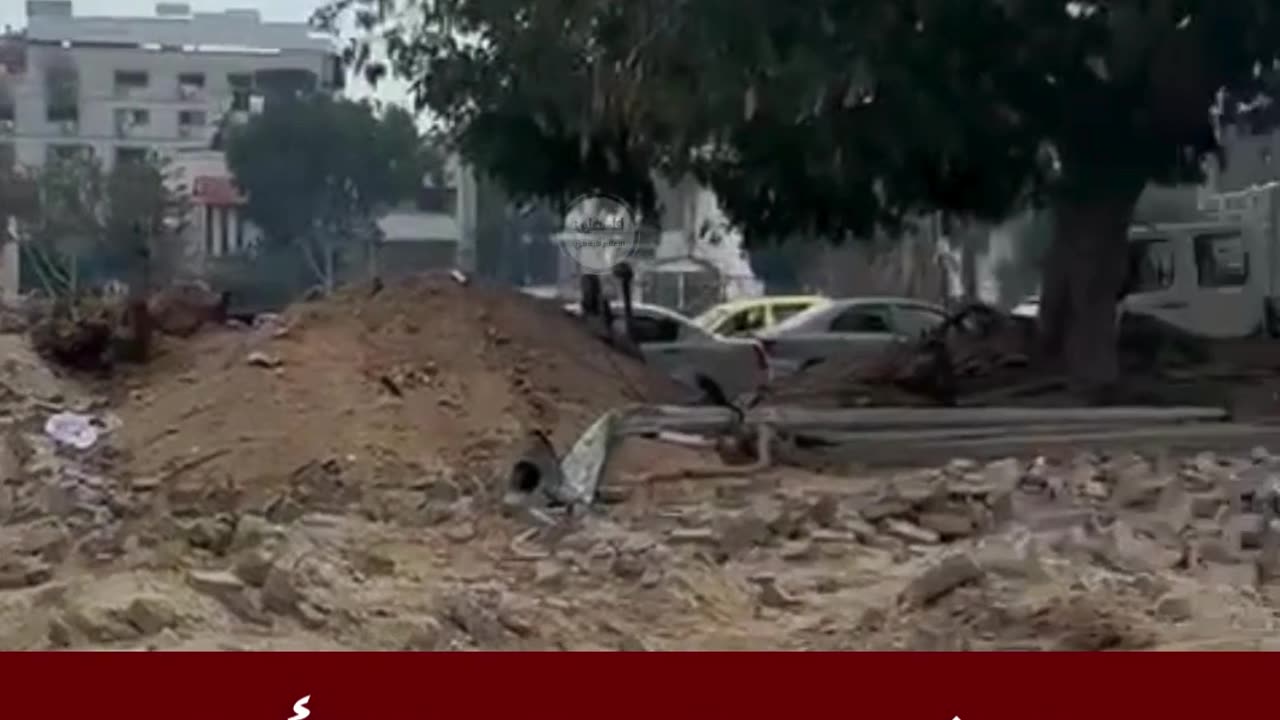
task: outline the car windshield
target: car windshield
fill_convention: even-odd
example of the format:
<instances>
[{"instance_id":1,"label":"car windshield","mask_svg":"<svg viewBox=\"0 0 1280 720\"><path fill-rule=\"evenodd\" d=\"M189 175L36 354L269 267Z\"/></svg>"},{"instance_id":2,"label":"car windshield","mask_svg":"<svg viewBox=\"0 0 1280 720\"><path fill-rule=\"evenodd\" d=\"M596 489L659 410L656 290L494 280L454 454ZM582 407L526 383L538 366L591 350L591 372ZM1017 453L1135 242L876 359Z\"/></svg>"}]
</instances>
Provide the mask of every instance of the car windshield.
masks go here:
<instances>
[{"instance_id":1,"label":"car windshield","mask_svg":"<svg viewBox=\"0 0 1280 720\"><path fill-rule=\"evenodd\" d=\"M700 327L709 330L713 330L718 326L729 316L730 312L729 308L722 306L716 306L697 316L693 322Z\"/></svg>"},{"instance_id":2,"label":"car windshield","mask_svg":"<svg viewBox=\"0 0 1280 720\"><path fill-rule=\"evenodd\" d=\"M815 317L824 312L829 306L828 304L818 303L804 311L795 314L783 321L765 330L764 334L774 335L792 332L808 323Z\"/></svg>"}]
</instances>

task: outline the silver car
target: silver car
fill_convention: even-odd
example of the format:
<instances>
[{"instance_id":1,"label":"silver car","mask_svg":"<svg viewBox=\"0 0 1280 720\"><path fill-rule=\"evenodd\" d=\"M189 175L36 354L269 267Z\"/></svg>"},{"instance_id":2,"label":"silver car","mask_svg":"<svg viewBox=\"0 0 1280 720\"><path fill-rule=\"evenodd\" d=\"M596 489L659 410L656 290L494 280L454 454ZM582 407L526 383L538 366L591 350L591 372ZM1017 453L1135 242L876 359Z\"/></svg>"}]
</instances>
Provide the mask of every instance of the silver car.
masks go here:
<instances>
[{"instance_id":1,"label":"silver car","mask_svg":"<svg viewBox=\"0 0 1280 720\"><path fill-rule=\"evenodd\" d=\"M752 338L733 338L716 335L696 325L691 319L665 307L637 302L633 307L633 329L636 341L646 361L681 382L692 385L695 374L704 375L715 382L729 398L754 392L769 380L769 363L762 343ZM612 305L616 325L615 331L620 337L623 333L622 304L615 301ZM576 315L582 311L577 304L565 305L566 310Z\"/></svg>"},{"instance_id":2,"label":"silver car","mask_svg":"<svg viewBox=\"0 0 1280 720\"><path fill-rule=\"evenodd\" d=\"M853 361L874 358L895 344L913 342L945 321L948 313L941 306L908 298L884 297L863 297L837 300L808 310L758 334L769 356L771 369L775 377L786 376L810 365L835 359Z\"/></svg>"}]
</instances>

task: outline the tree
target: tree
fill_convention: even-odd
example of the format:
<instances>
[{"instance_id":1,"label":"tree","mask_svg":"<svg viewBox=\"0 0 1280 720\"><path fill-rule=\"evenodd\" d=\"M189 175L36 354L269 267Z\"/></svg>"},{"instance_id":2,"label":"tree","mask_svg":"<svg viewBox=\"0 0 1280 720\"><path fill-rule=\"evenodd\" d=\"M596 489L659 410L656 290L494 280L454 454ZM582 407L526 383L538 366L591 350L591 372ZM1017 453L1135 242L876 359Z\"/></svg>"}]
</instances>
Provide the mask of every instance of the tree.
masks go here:
<instances>
[{"instance_id":1,"label":"tree","mask_svg":"<svg viewBox=\"0 0 1280 720\"><path fill-rule=\"evenodd\" d=\"M1218 153L1217 126L1262 91L1280 46L1280 12L1270 0L1107 0L1059 2L1028 0L826 0L798 5L751 0L565 0L343 0L320 15L324 22L349 9L388 55L387 66L368 65L374 77L389 69L411 80L419 103L444 120L467 157L518 193L554 197L590 189L606 189L648 202L651 171L697 173L753 242L808 234L837 238L870 235L873 224L896 229L906 216L935 209L979 219L1001 220L1025 206L1047 204L1054 224L1042 281L1042 327L1048 357L1063 357L1079 389L1105 391L1117 380L1114 311L1125 284L1128 224L1145 185L1196 179L1206 156ZM372 58L367 37L350 51L355 61Z\"/></svg>"},{"instance_id":2,"label":"tree","mask_svg":"<svg viewBox=\"0 0 1280 720\"><path fill-rule=\"evenodd\" d=\"M247 214L275 247L297 247L319 285L328 293L336 286L342 263L363 255L372 270L380 235L374 222L381 213L420 189L427 172L440 172L440 164L426 146L409 112L394 106L377 115L372 105L313 95L279 95L266 104L264 111L229 133L227 145L228 165L248 197Z\"/></svg>"},{"instance_id":3,"label":"tree","mask_svg":"<svg viewBox=\"0 0 1280 720\"><path fill-rule=\"evenodd\" d=\"M170 278L180 269L182 235L189 211L184 189L174 181L166 161L155 155L135 161L118 163L108 174L88 152L52 158L43 168L7 174L4 194L18 199L19 207L15 211L25 266L31 269L43 289L56 299L72 302L88 287L110 280L127 279L131 288L145 295L154 276Z\"/></svg>"}]
</instances>

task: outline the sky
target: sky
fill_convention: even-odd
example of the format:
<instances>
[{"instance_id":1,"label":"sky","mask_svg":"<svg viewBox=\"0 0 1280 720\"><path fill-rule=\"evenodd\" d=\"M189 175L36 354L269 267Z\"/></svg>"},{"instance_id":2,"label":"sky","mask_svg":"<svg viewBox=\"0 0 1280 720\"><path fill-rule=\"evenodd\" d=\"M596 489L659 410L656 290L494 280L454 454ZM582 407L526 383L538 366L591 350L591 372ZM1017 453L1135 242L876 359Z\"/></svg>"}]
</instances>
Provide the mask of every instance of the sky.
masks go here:
<instances>
[{"instance_id":1,"label":"sky","mask_svg":"<svg viewBox=\"0 0 1280 720\"><path fill-rule=\"evenodd\" d=\"M322 0L225 0L185 0L194 12L218 12L233 8L256 8L264 21L299 22L307 20L315 9L323 4ZM72 0L75 15L137 16L150 17L155 15L156 0ZM26 26L25 0L0 0L0 27L7 26L19 28ZM371 93L381 101L409 104L405 83L392 81L379 84L378 88ZM371 88L356 78L348 86L348 95L363 96L370 94Z\"/></svg>"}]
</instances>

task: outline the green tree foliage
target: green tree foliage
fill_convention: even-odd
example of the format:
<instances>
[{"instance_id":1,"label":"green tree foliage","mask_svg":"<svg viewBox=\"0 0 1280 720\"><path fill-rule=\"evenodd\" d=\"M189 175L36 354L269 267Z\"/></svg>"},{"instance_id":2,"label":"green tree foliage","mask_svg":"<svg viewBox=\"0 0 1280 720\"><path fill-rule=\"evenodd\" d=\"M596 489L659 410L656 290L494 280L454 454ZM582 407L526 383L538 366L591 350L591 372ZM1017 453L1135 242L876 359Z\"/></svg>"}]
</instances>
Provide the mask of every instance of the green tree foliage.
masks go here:
<instances>
[{"instance_id":1,"label":"green tree foliage","mask_svg":"<svg viewBox=\"0 0 1280 720\"><path fill-rule=\"evenodd\" d=\"M269 244L296 247L310 268L315 280L327 293L335 287L343 264L373 257L380 237L373 219L391 206L414 195L427 173L439 171L441 163L423 141L409 112L394 106L377 115L370 104L332 99L322 95L295 97L281 95L266 104L264 111L228 133L227 160L237 182L248 196L247 215L263 231Z\"/></svg>"},{"instance_id":2,"label":"green tree foliage","mask_svg":"<svg viewBox=\"0 0 1280 720\"><path fill-rule=\"evenodd\" d=\"M59 300L72 300L85 290L109 280L125 280L143 293L157 273L170 277L178 271L182 256L181 234L189 213L185 190L174 178L166 162L155 155L139 161L119 163L108 173L90 153L76 153L50 159L46 166L27 173L13 173L15 194L24 199L16 213L25 269L29 269L42 289Z\"/></svg>"},{"instance_id":3,"label":"green tree foliage","mask_svg":"<svg viewBox=\"0 0 1280 720\"><path fill-rule=\"evenodd\" d=\"M555 198L601 188L649 203L651 170L675 174L692 171L713 189L752 242L781 237L867 235L876 224L893 229L907 216L931 209L996 221L1029 204L1048 203L1055 230L1043 281L1042 322L1050 356L1064 358L1081 388L1106 388L1117 378L1113 313L1126 273L1126 232L1138 196L1148 183L1195 179L1205 156L1218 151L1215 116L1231 118L1238 104L1260 92L1280 45L1280 10L1273 0L1102 0L1092 2L1024 0L824 0L800 4L747 0L341 0L320 14L322 24L350 10L369 34L350 49L354 62L371 59L370 46L384 49L388 64L365 63L373 77L391 70L412 81L418 103L441 118L467 156L517 193Z\"/></svg>"}]
</instances>

